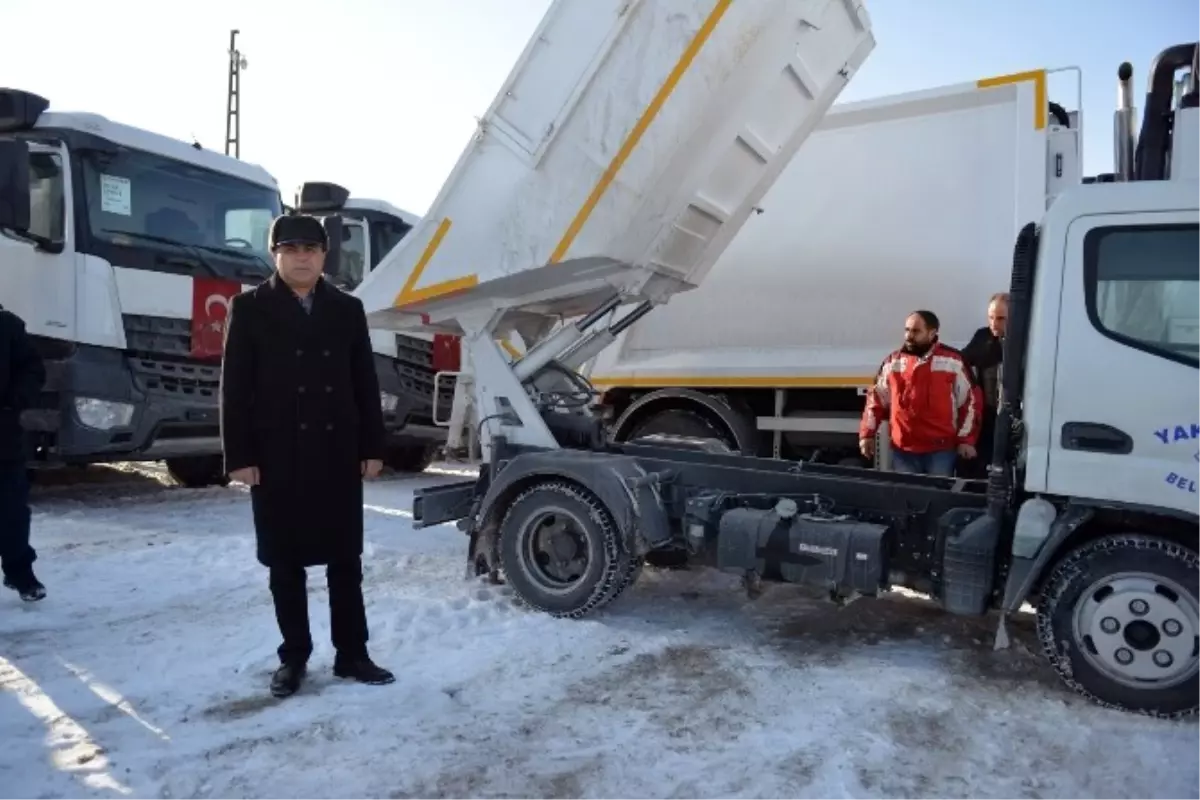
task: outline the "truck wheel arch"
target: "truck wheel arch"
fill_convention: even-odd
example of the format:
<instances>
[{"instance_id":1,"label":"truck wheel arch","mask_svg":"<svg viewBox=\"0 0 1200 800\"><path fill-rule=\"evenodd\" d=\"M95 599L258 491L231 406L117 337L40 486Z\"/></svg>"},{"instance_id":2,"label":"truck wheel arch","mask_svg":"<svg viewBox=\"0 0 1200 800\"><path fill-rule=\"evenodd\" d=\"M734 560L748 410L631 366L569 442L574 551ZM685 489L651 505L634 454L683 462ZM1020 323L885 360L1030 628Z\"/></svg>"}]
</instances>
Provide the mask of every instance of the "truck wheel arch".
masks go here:
<instances>
[{"instance_id":1,"label":"truck wheel arch","mask_svg":"<svg viewBox=\"0 0 1200 800\"><path fill-rule=\"evenodd\" d=\"M754 426L753 416L727 397L685 388L665 388L652 391L637 398L620 415L612 427L613 438L622 442L644 422L669 411L683 411L695 414L722 434L725 441L730 447L745 455L756 455L758 450L758 432Z\"/></svg>"},{"instance_id":2,"label":"truck wheel arch","mask_svg":"<svg viewBox=\"0 0 1200 800\"><path fill-rule=\"evenodd\" d=\"M1032 602L1037 600L1047 580L1059 562L1089 542L1107 535L1136 533L1159 537L1195 552L1200 552L1200 541L1197 537L1196 519L1163 512L1158 508L1120 507L1079 502L1067 504L1051 526L1034 558L1014 558L1006 582L1002 607L1004 613L1012 613L1028 600Z\"/></svg>"},{"instance_id":3,"label":"truck wheel arch","mask_svg":"<svg viewBox=\"0 0 1200 800\"><path fill-rule=\"evenodd\" d=\"M630 458L620 456L588 457L592 454L561 450L518 455L492 479L479 503L477 527L470 532L471 568L476 576L497 574L499 563L499 528L510 506L521 494L542 483L553 482L567 485L593 495L612 516L623 538L623 546L640 560L648 550L669 543L673 535L663 498L654 481Z\"/></svg>"}]
</instances>

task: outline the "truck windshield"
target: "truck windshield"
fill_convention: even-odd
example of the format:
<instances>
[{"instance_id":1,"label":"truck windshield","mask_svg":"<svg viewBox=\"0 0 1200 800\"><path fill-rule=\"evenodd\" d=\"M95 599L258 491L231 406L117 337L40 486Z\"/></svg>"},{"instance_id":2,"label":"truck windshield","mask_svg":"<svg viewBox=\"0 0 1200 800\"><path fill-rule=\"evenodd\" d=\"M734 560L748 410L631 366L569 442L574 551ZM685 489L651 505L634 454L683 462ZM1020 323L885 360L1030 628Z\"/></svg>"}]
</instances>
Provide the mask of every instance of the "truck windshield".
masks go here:
<instances>
[{"instance_id":1,"label":"truck windshield","mask_svg":"<svg viewBox=\"0 0 1200 800\"><path fill-rule=\"evenodd\" d=\"M82 156L88 223L93 236L113 243L168 250L197 249L210 269L229 276L270 275L271 265L267 239L271 222L282 210L277 190L166 157L122 148L117 152L87 151Z\"/></svg>"}]
</instances>

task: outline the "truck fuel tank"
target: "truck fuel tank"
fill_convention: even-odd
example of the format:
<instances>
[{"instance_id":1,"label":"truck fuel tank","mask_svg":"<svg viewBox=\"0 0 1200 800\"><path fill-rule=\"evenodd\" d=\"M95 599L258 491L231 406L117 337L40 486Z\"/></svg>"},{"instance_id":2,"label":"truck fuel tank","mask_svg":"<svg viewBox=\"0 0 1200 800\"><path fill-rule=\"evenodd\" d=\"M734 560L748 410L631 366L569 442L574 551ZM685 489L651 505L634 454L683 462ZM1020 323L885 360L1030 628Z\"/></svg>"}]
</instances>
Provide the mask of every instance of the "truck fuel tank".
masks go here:
<instances>
[{"instance_id":1,"label":"truck fuel tank","mask_svg":"<svg viewBox=\"0 0 1200 800\"><path fill-rule=\"evenodd\" d=\"M839 594L855 591L863 595L875 595L888 584L888 554L889 526L863 522L822 513L798 513L797 502L784 498L772 509L736 508L723 513L718 524L717 568L730 571L754 571L762 580L811 585Z\"/></svg>"}]
</instances>

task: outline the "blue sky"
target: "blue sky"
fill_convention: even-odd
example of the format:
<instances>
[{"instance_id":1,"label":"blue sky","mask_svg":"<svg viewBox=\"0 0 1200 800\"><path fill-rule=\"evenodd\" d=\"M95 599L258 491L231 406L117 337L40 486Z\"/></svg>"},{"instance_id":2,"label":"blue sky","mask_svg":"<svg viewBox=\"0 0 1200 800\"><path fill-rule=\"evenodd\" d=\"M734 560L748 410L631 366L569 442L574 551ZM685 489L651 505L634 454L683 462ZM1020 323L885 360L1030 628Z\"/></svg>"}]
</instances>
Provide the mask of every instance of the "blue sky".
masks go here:
<instances>
[{"instance_id":1,"label":"blue sky","mask_svg":"<svg viewBox=\"0 0 1200 800\"><path fill-rule=\"evenodd\" d=\"M219 0L185 6L146 0L64 1L0 0L0 14L6 33L0 64L4 84L40 92L59 110L88 110L219 150L223 148L228 29L240 28L239 43L250 64L243 77L242 158L262 165L278 177L286 199L303 179L337 181L357 195L383 198L419 214L426 210L462 149L551 0L345 0L338 4L308 0ZM1134 65L1137 103L1141 105L1151 58L1164 47L1200 37L1200 17L1195 0L867 0L879 45L841 99L862 99L1030 69L1075 66L1082 68L1086 175L1111 169L1110 135L1117 65L1125 59ZM1051 98L1071 109L1077 104L1074 76L1050 80Z\"/></svg>"}]
</instances>

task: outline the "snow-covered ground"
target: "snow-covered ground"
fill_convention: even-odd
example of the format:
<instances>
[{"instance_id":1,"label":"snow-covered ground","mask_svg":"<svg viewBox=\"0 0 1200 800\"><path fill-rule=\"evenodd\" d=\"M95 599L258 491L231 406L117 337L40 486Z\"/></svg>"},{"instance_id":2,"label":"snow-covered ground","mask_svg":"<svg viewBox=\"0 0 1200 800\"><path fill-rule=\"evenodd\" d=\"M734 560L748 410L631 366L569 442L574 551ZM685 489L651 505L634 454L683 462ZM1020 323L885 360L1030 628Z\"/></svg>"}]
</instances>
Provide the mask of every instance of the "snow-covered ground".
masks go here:
<instances>
[{"instance_id":1,"label":"snow-covered ground","mask_svg":"<svg viewBox=\"0 0 1200 800\"><path fill-rule=\"evenodd\" d=\"M1062 688L1036 654L1028 617L1011 626L1013 650L992 652L992 622L949 618L916 598L861 601L839 611L800 589L777 587L752 604L727 575L647 571L637 586L598 617L563 622L515 608L504 589L463 580L464 536L450 526L414 532L408 523L412 489L456 477L434 470L419 478L381 480L367 486L365 582L373 657L399 676L390 687L359 686L332 678L324 574L310 570L310 601L316 646L308 683L299 695L277 702L266 691L278 641L264 571L255 561L247 496L241 489L186 490L163 485L152 472L99 470L36 489L34 533L47 600L25 605L11 592L0 593L0 796L317 797L692 797L696 796L871 797L1198 797L1200 780L1197 725L1157 721L1095 708Z\"/></svg>"}]
</instances>

